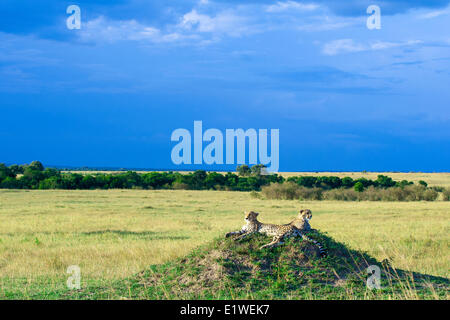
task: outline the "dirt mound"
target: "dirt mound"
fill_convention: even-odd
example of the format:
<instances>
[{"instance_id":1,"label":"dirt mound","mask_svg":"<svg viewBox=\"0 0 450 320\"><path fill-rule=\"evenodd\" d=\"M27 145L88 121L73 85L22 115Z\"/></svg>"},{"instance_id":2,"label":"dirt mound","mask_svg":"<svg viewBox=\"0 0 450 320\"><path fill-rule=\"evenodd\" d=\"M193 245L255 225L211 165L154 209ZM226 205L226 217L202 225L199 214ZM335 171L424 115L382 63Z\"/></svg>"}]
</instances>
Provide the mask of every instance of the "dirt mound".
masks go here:
<instances>
[{"instance_id":1,"label":"dirt mound","mask_svg":"<svg viewBox=\"0 0 450 320\"><path fill-rule=\"evenodd\" d=\"M313 287L331 288L344 287L357 281L361 287L367 277L366 270L368 266L378 262L366 254L350 250L320 232L315 232L308 235L322 243L328 252L328 257L322 258L317 246L310 242L299 239L290 239L282 246L270 249L259 249L261 245L269 242L270 238L260 235L255 235L246 240L239 242L229 239L219 239L207 246L198 249L188 256L173 262L160 266L153 266L149 269L139 274L136 280L138 284L150 288L161 293L161 297L186 298L215 298L240 297L251 298L256 292L260 298L293 297L302 291L309 290Z\"/></svg>"},{"instance_id":2,"label":"dirt mound","mask_svg":"<svg viewBox=\"0 0 450 320\"><path fill-rule=\"evenodd\" d=\"M345 245L320 232L312 232L307 235L319 242L327 249L328 256L324 258L320 257L318 248L310 242L299 239L290 239L282 246L270 249L258 249L272 240L262 235L254 235L241 242L221 238L195 250L187 256L161 265L154 265L134 276L113 283L109 286L88 288L69 293L71 297L85 299L266 299L416 299L420 298L433 299L449 299L450 279L403 271L391 268L388 261L379 262L365 253L350 249ZM368 266L380 267L380 288L375 290L368 288L365 283L370 276L367 271Z\"/></svg>"}]
</instances>

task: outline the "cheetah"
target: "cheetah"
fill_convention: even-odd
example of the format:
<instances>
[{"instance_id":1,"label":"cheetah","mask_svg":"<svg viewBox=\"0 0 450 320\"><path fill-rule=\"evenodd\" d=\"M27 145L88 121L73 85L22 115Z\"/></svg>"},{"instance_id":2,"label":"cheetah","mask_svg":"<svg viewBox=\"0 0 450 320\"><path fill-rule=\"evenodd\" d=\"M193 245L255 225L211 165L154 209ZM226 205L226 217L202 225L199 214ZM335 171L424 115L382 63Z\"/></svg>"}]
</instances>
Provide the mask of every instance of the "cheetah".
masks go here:
<instances>
[{"instance_id":1,"label":"cheetah","mask_svg":"<svg viewBox=\"0 0 450 320\"><path fill-rule=\"evenodd\" d=\"M292 221L289 224L304 232L308 232L313 230L311 227L309 222L312 218L312 214L311 210L307 209L303 209L302 211L301 209L297 217Z\"/></svg>"},{"instance_id":2,"label":"cheetah","mask_svg":"<svg viewBox=\"0 0 450 320\"><path fill-rule=\"evenodd\" d=\"M269 236L273 236L273 240L269 243L262 246L260 249L276 247L283 244L285 239L292 237L302 237L302 239L309 241L313 243L319 248L320 254L322 257L326 256L326 252L323 247L320 243L308 237L302 233L299 229L292 225L288 224L283 225L267 224L262 223L257 220L258 212L251 211L245 214L245 221L247 223L243 226L241 230L227 233L224 237L229 237L235 235L239 235L235 240L239 241L255 233L261 233Z\"/></svg>"}]
</instances>

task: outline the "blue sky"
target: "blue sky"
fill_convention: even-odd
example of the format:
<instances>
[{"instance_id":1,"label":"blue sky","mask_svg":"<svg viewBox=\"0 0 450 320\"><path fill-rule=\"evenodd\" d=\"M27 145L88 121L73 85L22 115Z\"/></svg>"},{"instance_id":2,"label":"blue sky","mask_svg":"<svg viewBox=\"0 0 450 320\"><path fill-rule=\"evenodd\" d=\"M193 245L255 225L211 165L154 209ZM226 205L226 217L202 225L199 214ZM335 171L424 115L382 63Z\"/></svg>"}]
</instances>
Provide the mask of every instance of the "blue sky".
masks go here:
<instances>
[{"instance_id":1,"label":"blue sky","mask_svg":"<svg viewBox=\"0 0 450 320\"><path fill-rule=\"evenodd\" d=\"M450 0L425 1L227 1L223 0L169 1L122 0L118 1L61 1L1 0L0 5L0 104L2 119L0 129L0 162L23 163L38 160L50 165L190 169L232 169L236 166L174 166L170 157L174 143L170 141L171 132L179 127L193 131L193 120L202 120L204 128L280 129L280 171L368 170L373 171L450 171ZM66 8L73 3L81 7L81 30L68 30ZM366 8L373 3L381 7L381 30L368 30Z\"/></svg>"}]
</instances>

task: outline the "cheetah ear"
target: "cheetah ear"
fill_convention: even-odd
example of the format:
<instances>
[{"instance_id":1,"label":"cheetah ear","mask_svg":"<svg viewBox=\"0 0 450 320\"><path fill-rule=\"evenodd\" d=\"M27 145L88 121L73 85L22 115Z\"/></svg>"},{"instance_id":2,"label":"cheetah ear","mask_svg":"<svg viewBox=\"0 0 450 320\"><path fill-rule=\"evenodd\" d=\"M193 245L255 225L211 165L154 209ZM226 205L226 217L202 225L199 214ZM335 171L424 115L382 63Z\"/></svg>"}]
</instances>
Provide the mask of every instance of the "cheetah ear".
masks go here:
<instances>
[{"instance_id":1,"label":"cheetah ear","mask_svg":"<svg viewBox=\"0 0 450 320\"><path fill-rule=\"evenodd\" d=\"M301 209L299 213L302 213L306 210L303 209Z\"/></svg>"},{"instance_id":2,"label":"cheetah ear","mask_svg":"<svg viewBox=\"0 0 450 320\"><path fill-rule=\"evenodd\" d=\"M255 216L258 216L260 214L258 212L254 212Z\"/></svg>"}]
</instances>

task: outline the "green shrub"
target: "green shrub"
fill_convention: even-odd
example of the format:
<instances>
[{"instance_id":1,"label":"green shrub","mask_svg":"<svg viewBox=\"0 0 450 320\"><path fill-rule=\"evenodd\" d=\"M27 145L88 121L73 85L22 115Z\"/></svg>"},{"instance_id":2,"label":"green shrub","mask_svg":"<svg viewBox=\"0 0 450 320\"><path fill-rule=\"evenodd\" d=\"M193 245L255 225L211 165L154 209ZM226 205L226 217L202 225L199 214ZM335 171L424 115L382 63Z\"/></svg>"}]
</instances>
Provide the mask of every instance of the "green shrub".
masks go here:
<instances>
[{"instance_id":1,"label":"green shrub","mask_svg":"<svg viewBox=\"0 0 450 320\"><path fill-rule=\"evenodd\" d=\"M357 192L361 192L364 191L364 186L362 182L357 182L354 186L354 190Z\"/></svg>"},{"instance_id":2,"label":"green shrub","mask_svg":"<svg viewBox=\"0 0 450 320\"><path fill-rule=\"evenodd\" d=\"M425 187L429 186L428 185L425 181L421 180L417 182L419 183L417 184L423 185Z\"/></svg>"}]
</instances>

